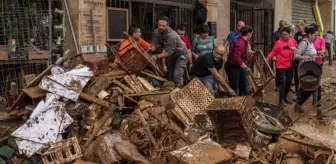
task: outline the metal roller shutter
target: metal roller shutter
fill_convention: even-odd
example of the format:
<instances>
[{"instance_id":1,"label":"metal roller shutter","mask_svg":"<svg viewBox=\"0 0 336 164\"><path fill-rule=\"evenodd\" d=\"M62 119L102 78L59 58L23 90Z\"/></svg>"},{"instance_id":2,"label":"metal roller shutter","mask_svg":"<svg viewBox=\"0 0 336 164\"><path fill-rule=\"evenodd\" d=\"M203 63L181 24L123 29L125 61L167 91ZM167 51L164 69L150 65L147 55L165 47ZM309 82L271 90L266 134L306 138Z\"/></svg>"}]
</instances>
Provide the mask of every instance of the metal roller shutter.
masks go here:
<instances>
[{"instance_id":1,"label":"metal roller shutter","mask_svg":"<svg viewBox=\"0 0 336 164\"><path fill-rule=\"evenodd\" d=\"M313 8L312 8L314 1L312 0L293 0L292 3L292 22L295 24L297 21L302 20L306 20L307 22L307 24L316 23L315 18L313 12Z\"/></svg>"}]
</instances>

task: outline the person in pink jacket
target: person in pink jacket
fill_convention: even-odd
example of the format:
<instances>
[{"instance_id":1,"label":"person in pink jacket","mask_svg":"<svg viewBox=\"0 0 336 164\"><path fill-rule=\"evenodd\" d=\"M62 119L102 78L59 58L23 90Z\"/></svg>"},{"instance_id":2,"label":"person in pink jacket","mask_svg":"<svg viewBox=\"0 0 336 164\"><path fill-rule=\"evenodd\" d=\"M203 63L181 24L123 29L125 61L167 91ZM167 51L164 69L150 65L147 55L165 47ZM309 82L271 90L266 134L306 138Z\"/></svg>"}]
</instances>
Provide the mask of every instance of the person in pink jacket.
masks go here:
<instances>
[{"instance_id":1,"label":"person in pink jacket","mask_svg":"<svg viewBox=\"0 0 336 164\"><path fill-rule=\"evenodd\" d=\"M285 106L285 104L290 104L290 103L287 97L290 90L292 80L294 71L292 67L292 63L294 51L295 51L297 46L297 42L291 37L290 33L291 31L289 27L286 27L281 30L281 38L277 41L276 41L274 46L272 50L267 57L269 60L276 56L276 67L277 71L279 74L279 105L281 106Z\"/></svg>"}]
</instances>

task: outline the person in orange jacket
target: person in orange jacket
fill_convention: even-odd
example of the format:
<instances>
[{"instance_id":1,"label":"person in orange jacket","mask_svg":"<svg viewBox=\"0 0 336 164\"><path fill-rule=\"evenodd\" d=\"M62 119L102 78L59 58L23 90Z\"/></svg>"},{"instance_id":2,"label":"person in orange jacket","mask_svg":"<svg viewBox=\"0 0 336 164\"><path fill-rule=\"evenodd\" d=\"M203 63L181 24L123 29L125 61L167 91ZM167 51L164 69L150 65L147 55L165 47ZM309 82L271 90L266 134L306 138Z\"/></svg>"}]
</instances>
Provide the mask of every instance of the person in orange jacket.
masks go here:
<instances>
[{"instance_id":1,"label":"person in orange jacket","mask_svg":"<svg viewBox=\"0 0 336 164\"><path fill-rule=\"evenodd\" d=\"M290 103L287 97L290 90L292 80L294 71L293 73L292 63L294 51L296 50L297 44L296 40L291 37L290 33L291 31L289 27L284 27L281 31L281 35L280 39L276 41L274 46L272 50L267 57L270 61L273 57L276 57L276 67L279 77L279 105L283 106L286 104L290 104Z\"/></svg>"},{"instance_id":2,"label":"person in orange jacket","mask_svg":"<svg viewBox=\"0 0 336 164\"><path fill-rule=\"evenodd\" d=\"M139 27L135 25L131 25L128 30L128 35L133 38L128 38L122 41L120 45L119 52L119 56L121 57L127 53L127 52L133 48L133 45L131 39L134 39L144 50L148 50L151 48L151 44L147 42L141 38L141 31ZM116 68L118 67L117 63L118 64L117 60L115 58L113 65L112 63L112 68Z\"/></svg>"}]
</instances>

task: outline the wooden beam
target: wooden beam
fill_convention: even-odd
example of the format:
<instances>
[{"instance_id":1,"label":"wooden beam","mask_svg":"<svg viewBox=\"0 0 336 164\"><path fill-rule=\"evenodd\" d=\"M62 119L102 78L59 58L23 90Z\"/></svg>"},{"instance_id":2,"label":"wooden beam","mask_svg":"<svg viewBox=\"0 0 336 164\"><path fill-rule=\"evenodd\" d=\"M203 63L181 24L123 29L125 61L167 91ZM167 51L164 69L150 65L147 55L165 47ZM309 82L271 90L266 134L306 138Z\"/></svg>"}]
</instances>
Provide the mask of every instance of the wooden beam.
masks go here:
<instances>
[{"instance_id":1,"label":"wooden beam","mask_svg":"<svg viewBox=\"0 0 336 164\"><path fill-rule=\"evenodd\" d=\"M147 92L143 93L131 94L127 94L124 96L133 97L137 97L144 96L155 95L168 94L171 92L169 91L158 91L156 92Z\"/></svg>"}]
</instances>

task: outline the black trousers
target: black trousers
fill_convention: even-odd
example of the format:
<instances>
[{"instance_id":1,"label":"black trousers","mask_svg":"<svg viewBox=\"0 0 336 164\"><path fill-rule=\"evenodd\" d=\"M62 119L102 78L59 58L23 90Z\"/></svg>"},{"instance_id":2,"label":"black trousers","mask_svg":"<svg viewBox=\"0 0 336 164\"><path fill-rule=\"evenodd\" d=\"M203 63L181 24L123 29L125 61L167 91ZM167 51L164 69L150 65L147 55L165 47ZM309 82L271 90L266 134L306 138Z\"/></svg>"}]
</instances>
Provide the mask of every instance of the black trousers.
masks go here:
<instances>
[{"instance_id":1,"label":"black trousers","mask_svg":"<svg viewBox=\"0 0 336 164\"><path fill-rule=\"evenodd\" d=\"M279 73L277 68L276 70L275 83L276 88L279 88L279 79L280 81L279 77Z\"/></svg>"},{"instance_id":2,"label":"black trousers","mask_svg":"<svg viewBox=\"0 0 336 164\"><path fill-rule=\"evenodd\" d=\"M298 92L299 90L299 86L298 71L298 67L294 67L294 77L295 87L295 91Z\"/></svg>"},{"instance_id":3,"label":"black trousers","mask_svg":"<svg viewBox=\"0 0 336 164\"><path fill-rule=\"evenodd\" d=\"M231 65L233 64L227 63L225 65L225 70L228 77L230 87L238 94L239 92L239 96L244 96L248 95L248 92L247 87L249 83L248 84L247 71L242 68Z\"/></svg>"},{"instance_id":4,"label":"black trousers","mask_svg":"<svg viewBox=\"0 0 336 164\"><path fill-rule=\"evenodd\" d=\"M297 104L301 106L302 105L308 100L310 96L314 96L314 97L316 96L317 98L317 95L319 91L320 89L321 91L321 85L317 90L311 91L306 91L300 88L299 95L300 93L299 99L297 103ZM316 102L321 100L320 99L316 98L312 99L314 100L314 103L318 103Z\"/></svg>"},{"instance_id":5,"label":"black trousers","mask_svg":"<svg viewBox=\"0 0 336 164\"><path fill-rule=\"evenodd\" d=\"M287 97L290 90L291 85L293 76L293 69L291 68L279 68L281 69L277 69L277 71L279 82L279 86L278 84L279 90L279 102L283 101L288 98Z\"/></svg>"}]
</instances>

